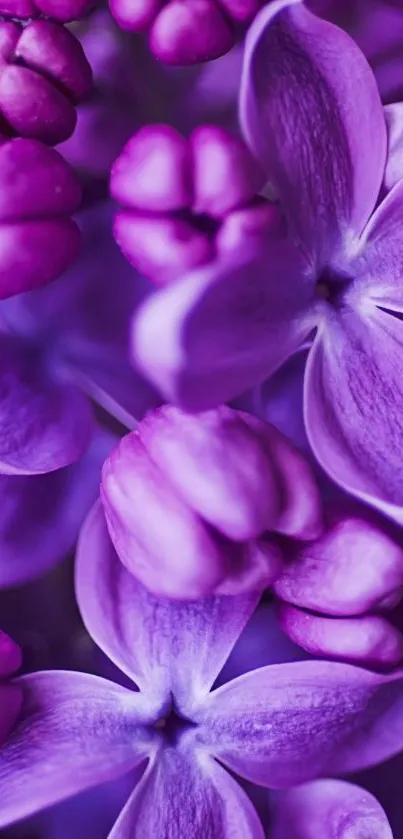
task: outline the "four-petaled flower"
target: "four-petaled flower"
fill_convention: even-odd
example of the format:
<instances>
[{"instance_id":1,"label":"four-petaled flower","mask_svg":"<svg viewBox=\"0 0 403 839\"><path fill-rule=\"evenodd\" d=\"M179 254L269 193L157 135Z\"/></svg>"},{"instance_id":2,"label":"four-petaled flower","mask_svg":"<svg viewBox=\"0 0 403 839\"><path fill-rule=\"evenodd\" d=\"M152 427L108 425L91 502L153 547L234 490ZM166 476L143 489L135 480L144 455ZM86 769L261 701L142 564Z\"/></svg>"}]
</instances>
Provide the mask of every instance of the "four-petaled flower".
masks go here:
<instances>
[{"instance_id":1,"label":"four-petaled flower","mask_svg":"<svg viewBox=\"0 0 403 839\"><path fill-rule=\"evenodd\" d=\"M240 676L210 692L232 648L259 600L259 593L230 597L220 596L189 602L166 601L152 596L129 574L114 553L99 503L87 519L78 551L77 593L84 621L97 643L140 689L132 690L89 674L59 671L35 673L15 680L25 693L20 721L0 751L0 823L1 827L88 787L127 773L136 766L145 765L144 772L110 834L110 839L157 837L161 839L225 839L263 839L263 829L247 796L225 769L262 786L283 788L326 774L353 771L383 760L403 748L403 733L399 724L403 707L403 683L401 674L385 677L344 664L311 661L265 666ZM382 810L377 815L377 836L391 836ZM364 793L362 816L368 816ZM301 801L309 809L310 797Z\"/></svg>"},{"instance_id":2,"label":"four-petaled flower","mask_svg":"<svg viewBox=\"0 0 403 839\"><path fill-rule=\"evenodd\" d=\"M317 329L306 367L304 404L307 433L318 461L338 484L402 522L403 489L401 453L403 426L403 394L401 381L403 289L403 180L398 180L387 195L383 181L387 159L387 123L373 74L360 50L347 34L335 26L314 16L300 0L276 0L260 13L247 35L240 98L240 114L244 134L276 193L284 214L284 231L267 238L266 252L245 251L244 260L226 258L180 279L147 301L134 326L134 357L169 399L194 412L228 400L246 388L260 384Z\"/></svg>"}]
</instances>

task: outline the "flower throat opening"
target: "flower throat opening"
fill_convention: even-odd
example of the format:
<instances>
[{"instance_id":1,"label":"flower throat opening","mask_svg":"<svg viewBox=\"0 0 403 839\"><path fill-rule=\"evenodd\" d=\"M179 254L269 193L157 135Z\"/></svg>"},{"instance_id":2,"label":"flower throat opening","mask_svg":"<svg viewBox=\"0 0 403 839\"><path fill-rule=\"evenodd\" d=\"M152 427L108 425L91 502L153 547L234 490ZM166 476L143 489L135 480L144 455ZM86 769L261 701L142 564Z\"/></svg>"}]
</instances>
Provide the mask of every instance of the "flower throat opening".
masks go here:
<instances>
[{"instance_id":1,"label":"flower throat opening","mask_svg":"<svg viewBox=\"0 0 403 839\"><path fill-rule=\"evenodd\" d=\"M195 726L195 723L179 715L173 706L168 713L155 722L153 727L161 732L169 745L173 746L177 744L182 735L189 729Z\"/></svg>"},{"instance_id":2,"label":"flower throat opening","mask_svg":"<svg viewBox=\"0 0 403 839\"><path fill-rule=\"evenodd\" d=\"M321 273L318 279L315 290L316 296L334 306L341 302L342 298L347 287L352 281L352 277L331 268L325 268Z\"/></svg>"}]
</instances>

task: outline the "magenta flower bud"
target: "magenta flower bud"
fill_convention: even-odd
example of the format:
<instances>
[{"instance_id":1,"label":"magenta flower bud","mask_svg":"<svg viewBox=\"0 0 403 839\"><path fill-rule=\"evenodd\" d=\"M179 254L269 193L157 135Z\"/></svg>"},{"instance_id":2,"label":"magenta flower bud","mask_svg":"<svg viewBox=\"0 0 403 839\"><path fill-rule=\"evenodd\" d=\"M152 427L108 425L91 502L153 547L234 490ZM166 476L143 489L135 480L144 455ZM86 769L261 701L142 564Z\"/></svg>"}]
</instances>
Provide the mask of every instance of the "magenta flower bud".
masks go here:
<instances>
[{"instance_id":1,"label":"magenta flower bud","mask_svg":"<svg viewBox=\"0 0 403 839\"><path fill-rule=\"evenodd\" d=\"M368 615L345 618L333 618L310 614L286 603L279 603L277 609L281 627L291 640L316 657L321 656L377 669L392 669L403 662L403 636L399 629L390 624L386 618L378 615Z\"/></svg>"},{"instance_id":2,"label":"magenta flower bud","mask_svg":"<svg viewBox=\"0 0 403 839\"><path fill-rule=\"evenodd\" d=\"M256 196L263 183L261 172L247 148L239 138L216 126L203 126L196 128L188 141L171 127L162 125L146 126L132 137L113 166L111 178L111 194L124 208L117 216L115 222L115 237L124 254L136 269L146 274L156 283L165 284L184 272L210 261L219 253L262 240L273 223L274 207Z\"/></svg>"},{"instance_id":3,"label":"magenta flower bud","mask_svg":"<svg viewBox=\"0 0 403 839\"><path fill-rule=\"evenodd\" d=\"M80 43L69 30L57 23L46 20L37 20L23 27L18 24L9 22L0 23L0 112L10 134L40 140L50 145L54 145L68 139L73 132L76 124L76 105L90 92L92 85L92 73Z\"/></svg>"},{"instance_id":4,"label":"magenta flower bud","mask_svg":"<svg viewBox=\"0 0 403 839\"><path fill-rule=\"evenodd\" d=\"M386 604L391 606L400 599L403 588L403 548L386 522L382 522L371 510L349 502L330 506L327 511L327 527L320 537L306 544L290 543L289 548L290 563L286 567L282 576L275 584L276 593L282 599L301 607L335 616L358 615Z\"/></svg>"},{"instance_id":5,"label":"magenta flower bud","mask_svg":"<svg viewBox=\"0 0 403 839\"><path fill-rule=\"evenodd\" d=\"M280 553L272 537L273 531L281 531L287 519L302 535L309 519L310 526L318 525L320 518L320 501L311 475L301 482L301 474L291 466L299 456L278 432L271 438L271 429L257 420L258 427L244 414L225 406L196 416L190 416L173 407L164 406L144 419L137 432L125 436L105 462L102 479L101 495L110 534L121 560L145 585L156 593L179 597L194 597L213 592L232 593L245 589L270 585L281 571ZM310 499L310 510L302 516L289 493L289 466L292 470L296 493Z\"/></svg>"},{"instance_id":6,"label":"magenta flower bud","mask_svg":"<svg viewBox=\"0 0 403 839\"><path fill-rule=\"evenodd\" d=\"M178 0L170 0L166 3L161 0L142 0L134 5L130 0L110 0L110 9L120 27L132 31L149 30L149 42L151 50L158 59L170 64L189 65L218 58L230 50L235 43L236 34L231 17L238 21L237 10L233 16L230 2L222 5L212 0L187 0L186 4ZM254 1L245 1L245 12L248 6L252 12L246 16L250 20L256 12Z\"/></svg>"},{"instance_id":7,"label":"magenta flower bud","mask_svg":"<svg viewBox=\"0 0 403 839\"><path fill-rule=\"evenodd\" d=\"M14 139L0 146L0 299L43 285L59 276L75 260L80 244L80 235L77 225L69 216L78 208L81 198L81 189L71 168L57 152L34 140Z\"/></svg>"},{"instance_id":8,"label":"magenta flower bud","mask_svg":"<svg viewBox=\"0 0 403 839\"><path fill-rule=\"evenodd\" d=\"M0 745L3 743L10 733L17 719L21 709L22 703L22 693L21 688L15 685L7 683L7 679L15 673L21 665L22 658L20 649L10 637L0 630Z\"/></svg>"},{"instance_id":9,"label":"magenta flower bud","mask_svg":"<svg viewBox=\"0 0 403 839\"><path fill-rule=\"evenodd\" d=\"M43 16L48 17L63 23L71 22L87 15L95 5L95 0L0 0L0 15L6 17L24 20Z\"/></svg>"}]
</instances>

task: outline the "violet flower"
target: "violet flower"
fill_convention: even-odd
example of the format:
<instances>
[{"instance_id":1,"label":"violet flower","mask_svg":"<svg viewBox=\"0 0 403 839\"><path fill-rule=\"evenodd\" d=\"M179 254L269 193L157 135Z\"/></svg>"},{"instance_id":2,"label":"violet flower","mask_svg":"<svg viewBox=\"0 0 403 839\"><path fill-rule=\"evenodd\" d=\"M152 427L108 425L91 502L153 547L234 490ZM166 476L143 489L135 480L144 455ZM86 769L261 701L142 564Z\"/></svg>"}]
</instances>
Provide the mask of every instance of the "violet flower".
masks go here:
<instances>
[{"instance_id":1,"label":"violet flower","mask_svg":"<svg viewBox=\"0 0 403 839\"><path fill-rule=\"evenodd\" d=\"M242 248L245 237L264 237L268 230L277 220L277 213L270 203L256 199L256 194L263 184L263 176L248 149L239 138L220 127L204 125L195 129L188 140L168 125L152 125L144 127L130 139L113 166L111 176L111 194L125 208L117 214L114 227L115 237L123 253L133 266L159 284L166 284L189 269L209 262L228 249Z\"/></svg>"},{"instance_id":2,"label":"violet flower","mask_svg":"<svg viewBox=\"0 0 403 839\"><path fill-rule=\"evenodd\" d=\"M92 86L91 70L80 43L68 29L55 22L41 19L24 25L9 21L0 22L0 112L3 130L13 135L40 140L50 145L54 145L66 139L73 133L77 119L75 106L90 93Z\"/></svg>"},{"instance_id":3,"label":"violet flower","mask_svg":"<svg viewBox=\"0 0 403 839\"><path fill-rule=\"evenodd\" d=\"M234 45L236 41L237 29L251 21L261 6L260 0L206 0L189 0L185 3L175 0L142 0L134 5L130 0L110 0L109 4L112 13L120 26L133 32L142 31L148 32L150 49L158 59L169 64L187 65L215 59L227 53Z\"/></svg>"},{"instance_id":4,"label":"violet flower","mask_svg":"<svg viewBox=\"0 0 403 839\"><path fill-rule=\"evenodd\" d=\"M20 687L14 684L9 683L10 679L20 667L22 661L20 648L10 637L0 630L0 745L7 739L21 711L23 699L23 693Z\"/></svg>"},{"instance_id":5,"label":"violet flower","mask_svg":"<svg viewBox=\"0 0 403 839\"><path fill-rule=\"evenodd\" d=\"M34 140L15 139L10 141L0 137L0 299L21 293L45 284L55 279L73 263L78 254L80 243L80 234L77 224L69 216L77 210L81 200L81 189L72 169L57 152Z\"/></svg>"},{"instance_id":6,"label":"violet flower","mask_svg":"<svg viewBox=\"0 0 403 839\"><path fill-rule=\"evenodd\" d=\"M104 464L102 476L101 496L111 537L120 559L139 580L155 593L166 596L191 598L215 592L227 594L270 585L282 573L281 553L272 532L307 540L319 534L322 525L320 496L310 469L302 456L276 429L247 414L224 407L191 418L173 407L165 406L146 416L135 431L120 441Z\"/></svg>"},{"instance_id":7,"label":"violet flower","mask_svg":"<svg viewBox=\"0 0 403 839\"><path fill-rule=\"evenodd\" d=\"M347 665L311 661L262 667L209 692L229 653L257 603L258 594L229 597L214 597L186 604L156 599L145 591L125 569L113 552L99 505L93 509L82 534L77 563L77 594L83 618L94 639L139 688L130 690L96 676L64 671L34 673L13 682L25 692L19 724L0 750L0 825L4 826L78 792L124 774L148 761L142 777L108 837L169 835L178 839L189 833L195 839L218 836L263 839L264 833L251 803L226 769L262 786L282 788L302 783L326 773L349 772L381 761L402 749L401 716L403 693L401 674L384 677ZM380 828L385 829L385 815L378 811Z\"/></svg>"},{"instance_id":8,"label":"violet flower","mask_svg":"<svg viewBox=\"0 0 403 839\"><path fill-rule=\"evenodd\" d=\"M227 258L187 275L147 300L134 325L134 358L169 399L194 412L227 400L265 379L317 329L306 367L304 403L306 429L313 450L322 467L340 486L402 521L403 500L400 455L402 393L398 374L403 337L400 313L403 309L400 227L402 181L398 182L374 212L386 166L387 144L386 121L373 75L356 45L343 31L311 14L300 0L277 0L260 13L247 36L241 92L241 117L245 135L280 199L288 224L282 235L278 231L267 239L265 252L245 248L244 260Z\"/></svg>"}]
</instances>

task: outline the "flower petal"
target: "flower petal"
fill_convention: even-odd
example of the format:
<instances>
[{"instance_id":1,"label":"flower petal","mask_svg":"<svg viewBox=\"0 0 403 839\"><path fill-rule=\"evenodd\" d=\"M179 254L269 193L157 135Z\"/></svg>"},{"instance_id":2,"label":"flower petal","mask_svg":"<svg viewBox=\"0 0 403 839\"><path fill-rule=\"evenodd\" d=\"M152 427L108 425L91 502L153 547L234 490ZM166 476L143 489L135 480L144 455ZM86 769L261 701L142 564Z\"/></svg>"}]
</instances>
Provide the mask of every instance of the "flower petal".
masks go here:
<instances>
[{"instance_id":1,"label":"flower petal","mask_svg":"<svg viewBox=\"0 0 403 839\"><path fill-rule=\"evenodd\" d=\"M386 159L386 127L379 93L370 67L354 41L342 30L310 13L301 0L277 0L265 7L255 20L247 35L240 99L240 116L245 136L281 200L297 237L308 253L317 255L322 266L327 262L347 231L356 236L361 232L375 204L381 185Z\"/></svg>"},{"instance_id":2,"label":"flower petal","mask_svg":"<svg viewBox=\"0 0 403 839\"><path fill-rule=\"evenodd\" d=\"M401 321L368 302L364 313L365 319L346 305L326 326L316 338L308 359L305 384L305 419L308 436L315 455L326 472L343 488L378 508L398 521L403 522L403 496L402 467L400 451L403 434L403 395L400 369L403 344L403 325Z\"/></svg>"},{"instance_id":3,"label":"flower petal","mask_svg":"<svg viewBox=\"0 0 403 839\"><path fill-rule=\"evenodd\" d=\"M154 733L143 725L149 721L147 712L141 707L138 694L98 677L74 672L46 671L23 677L14 683L24 690L24 702L19 722L12 735L0 750L0 784L2 792L0 804L0 826L2 827L78 792L127 772L150 754L154 748Z\"/></svg>"},{"instance_id":4,"label":"flower petal","mask_svg":"<svg viewBox=\"0 0 403 839\"><path fill-rule=\"evenodd\" d=\"M333 774L355 770L377 763L400 751L403 746L403 732L400 723L403 706L403 674L383 677L345 664L313 661L268 666L243 675L213 692L193 715L193 720L201 725L197 736L224 765L241 776L255 783L274 788L292 786L328 772Z\"/></svg>"},{"instance_id":5,"label":"flower petal","mask_svg":"<svg viewBox=\"0 0 403 839\"><path fill-rule=\"evenodd\" d=\"M93 419L91 407L87 399L73 386L68 383L54 381L36 360L31 347L15 336L0 333L0 472L12 475L31 474L49 472L78 460L88 447L93 429Z\"/></svg>"},{"instance_id":6,"label":"flower petal","mask_svg":"<svg viewBox=\"0 0 403 839\"><path fill-rule=\"evenodd\" d=\"M398 311L403 311L403 239L402 228L403 204L403 179L401 179L388 194L371 218L361 238L360 251L356 259L351 263L351 267L354 279L349 293L351 300L356 299L362 306L368 299L383 307Z\"/></svg>"},{"instance_id":7,"label":"flower petal","mask_svg":"<svg viewBox=\"0 0 403 839\"><path fill-rule=\"evenodd\" d=\"M280 791L275 794L273 802L273 821L270 828L270 839L323 839L333 837L340 839L357 839L361 838L393 839L392 831L384 811L376 799L366 790L345 781L325 779L312 782L293 789Z\"/></svg>"},{"instance_id":8,"label":"flower petal","mask_svg":"<svg viewBox=\"0 0 403 839\"><path fill-rule=\"evenodd\" d=\"M386 167L384 177L384 185L387 191L390 191L393 187L403 176L403 103L399 102L393 104L387 105L384 110L387 125L388 135L388 154Z\"/></svg>"},{"instance_id":9,"label":"flower petal","mask_svg":"<svg viewBox=\"0 0 403 839\"><path fill-rule=\"evenodd\" d=\"M102 464L115 439L105 432L97 431L90 449L78 463L43 475L0 475L0 588L21 584L44 573L54 565L62 561L75 544L81 525L98 494Z\"/></svg>"},{"instance_id":10,"label":"flower petal","mask_svg":"<svg viewBox=\"0 0 403 839\"><path fill-rule=\"evenodd\" d=\"M76 571L76 593L83 618L88 630L96 642L112 660L143 690L162 706L174 695L176 706L183 712L189 714L191 708L211 687L258 602L259 595L254 593L232 597L211 597L189 602L179 602L155 597L146 591L125 568L116 555L109 537L101 506L98 502L91 512L83 529L78 547Z\"/></svg>"},{"instance_id":11,"label":"flower petal","mask_svg":"<svg viewBox=\"0 0 403 839\"><path fill-rule=\"evenodd\" d=\"M285 237L277 235L268 243L267 252L258 254L249 252L229 254L206 267L190 273L161 290L146 301L135 317L133 325L133 360L168 399L191 411L200 411L230 400L248 388L262 381L296 350L310 331L314 322L308 308L312 298L313 276L302 257Z\"/></svg>"},{"instance_id":12,"label":"flower petal","mask_svg":"<svg viewBox=\"0 0 403 839\"><path fill-rule=\"evenodd\" d=\"M147 837L168 837L172 839L182 839L187 836L198 839L264 839L264 832L253 806L241 788L221 766L208 756L167 747L155 763L149 767L107 839L143 839Z\"/></svg>"}]
</instances>

